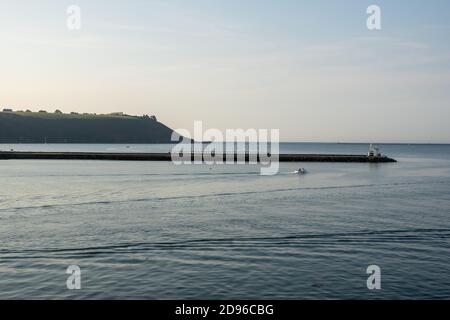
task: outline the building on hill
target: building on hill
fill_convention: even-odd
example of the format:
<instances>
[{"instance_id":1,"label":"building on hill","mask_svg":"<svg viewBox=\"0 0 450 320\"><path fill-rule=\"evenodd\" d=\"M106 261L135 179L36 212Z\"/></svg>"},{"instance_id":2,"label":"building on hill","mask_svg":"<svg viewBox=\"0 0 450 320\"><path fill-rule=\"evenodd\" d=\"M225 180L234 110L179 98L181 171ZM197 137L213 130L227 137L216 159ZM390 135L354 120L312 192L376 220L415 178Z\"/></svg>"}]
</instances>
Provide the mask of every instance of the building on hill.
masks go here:
<instances>
[{"instance_id":1,"label":"building on hill","mask_svg":"<svg viewBox=\"0 0 450 320\"><path fill-rule=\"evenodd\" d=\"M13 112L13 110L8 108L6 108L2 110L4 111L2 112Z\"/></svg>"}]
</instances>

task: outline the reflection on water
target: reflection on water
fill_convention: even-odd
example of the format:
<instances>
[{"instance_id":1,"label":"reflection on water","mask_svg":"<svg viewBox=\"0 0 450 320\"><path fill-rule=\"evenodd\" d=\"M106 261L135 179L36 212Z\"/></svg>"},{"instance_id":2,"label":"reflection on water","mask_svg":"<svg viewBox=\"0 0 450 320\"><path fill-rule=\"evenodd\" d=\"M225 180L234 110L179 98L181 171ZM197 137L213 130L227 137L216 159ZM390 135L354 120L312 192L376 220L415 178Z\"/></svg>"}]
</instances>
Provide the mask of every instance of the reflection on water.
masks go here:
<instances>
[{"instance_id":1,"label":"reflection on water","mask_svg":"<svg viewBox=\"0 0 450 320\"><path fill-rule=\"evenodd\" d=\"M0 161L0 298L243 298L450 298L450 221L450 146L428 146L386 145L382 150L401 161L395 164L283 163L277 176L259 176L259 167L254 165L176 166L166 162L27 161ZM13 148L48 150L94 151L130 149L160 153L164 145L115 146L83 145L20 145ZM283 144L280 152L329 153L365 153L368 145ZM82 268L82 289L76 292L67 290L65 269L72 263ZM366 285L366 267L372 264L380 265L382 272L382 291L368 291ZM304 166L308 173L302 177L291 173Z\"/></svg>"}]
</instances>

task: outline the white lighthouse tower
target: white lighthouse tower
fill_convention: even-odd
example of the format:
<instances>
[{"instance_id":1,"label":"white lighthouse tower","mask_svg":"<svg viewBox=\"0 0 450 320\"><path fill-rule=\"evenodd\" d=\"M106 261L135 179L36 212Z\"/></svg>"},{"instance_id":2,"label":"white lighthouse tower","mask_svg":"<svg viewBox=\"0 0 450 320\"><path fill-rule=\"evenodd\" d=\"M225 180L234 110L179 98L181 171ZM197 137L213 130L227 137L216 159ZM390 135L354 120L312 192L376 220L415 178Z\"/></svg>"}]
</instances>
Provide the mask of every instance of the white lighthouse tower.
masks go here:
<instances>
[{"instance_id":1,"label":"white lighthouse tower","mask_svg":"<svg viewBox=\"0 0 450 320\"><path fill-rule=\"evenodd\" d=\"M382 155L379 147L373 146L373 144L370 144L368 153L368 157L371 158L378 158L382 157Z\"/></svg>"}]
</instances>

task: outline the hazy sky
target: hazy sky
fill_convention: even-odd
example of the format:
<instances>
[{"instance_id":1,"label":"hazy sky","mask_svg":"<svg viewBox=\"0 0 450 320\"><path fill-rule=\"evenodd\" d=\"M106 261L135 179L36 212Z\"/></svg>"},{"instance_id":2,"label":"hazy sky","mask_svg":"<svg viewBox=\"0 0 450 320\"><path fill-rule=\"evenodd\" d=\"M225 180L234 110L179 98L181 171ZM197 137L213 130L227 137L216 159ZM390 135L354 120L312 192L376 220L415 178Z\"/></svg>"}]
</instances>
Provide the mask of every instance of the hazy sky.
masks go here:
<instances>
[{"instance_id":1,"label":"hazy sky","mask_svg":"<svg viewBox=\"0 0 450 320\"><path fill-rule=\"evenodd\" d=\"M120 111L132 114L155 114L159 120L174 128L192 128L194 120L203 120L206 128L279 128L283 141L450 142L450 0L419 1L309 0L220 0L102 1L0 0L0 107L39 109L102 113ZM366 8L372 4L380 5L382 12L382 31L369 31L366 26ZM68 31L66 8L73 3L81 8L82 27L80 31Z\"/></svg>"}]
</instances>

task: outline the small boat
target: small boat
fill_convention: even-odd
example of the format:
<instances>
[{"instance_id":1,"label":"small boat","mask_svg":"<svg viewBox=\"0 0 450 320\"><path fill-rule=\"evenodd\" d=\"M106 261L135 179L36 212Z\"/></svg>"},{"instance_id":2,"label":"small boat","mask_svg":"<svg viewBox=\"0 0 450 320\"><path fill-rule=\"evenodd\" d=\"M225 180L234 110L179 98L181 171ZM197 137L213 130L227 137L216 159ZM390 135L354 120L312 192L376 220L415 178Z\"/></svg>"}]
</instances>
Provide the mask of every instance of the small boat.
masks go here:
<instances>
[{"instance_id":1,"label":"small boat","mask_svg":"<svg viewBox=\"0 0 450 320\"><path fill-rule=\"evenodd\" d=\"M306 170L304 168L300 168L296 171L293 172L296 174L302 175L306 174Z\"/></svg>"}]
</instances>

